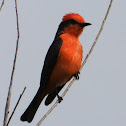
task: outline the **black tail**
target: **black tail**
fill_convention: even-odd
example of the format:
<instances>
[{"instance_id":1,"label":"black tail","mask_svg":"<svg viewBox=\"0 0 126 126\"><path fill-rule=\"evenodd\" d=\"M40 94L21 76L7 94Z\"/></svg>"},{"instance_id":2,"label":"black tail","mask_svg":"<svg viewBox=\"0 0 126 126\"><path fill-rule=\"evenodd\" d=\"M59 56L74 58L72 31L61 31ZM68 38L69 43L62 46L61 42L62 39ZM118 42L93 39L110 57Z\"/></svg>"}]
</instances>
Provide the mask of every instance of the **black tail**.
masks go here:
<instances>
[{"instance_id":1,"label":"black tail","mask_svg":"<svg viewBox=\"0 0 126 126\"><path fill-rule=\"evenodd\" d=\"M39 88L37 93L32 101L26 110L22 115L20 119L22 120L20 121L26 121L30 123L33 119L38 108L40 104L46 95L41 88Z\"/></svg>"}]
</instances>

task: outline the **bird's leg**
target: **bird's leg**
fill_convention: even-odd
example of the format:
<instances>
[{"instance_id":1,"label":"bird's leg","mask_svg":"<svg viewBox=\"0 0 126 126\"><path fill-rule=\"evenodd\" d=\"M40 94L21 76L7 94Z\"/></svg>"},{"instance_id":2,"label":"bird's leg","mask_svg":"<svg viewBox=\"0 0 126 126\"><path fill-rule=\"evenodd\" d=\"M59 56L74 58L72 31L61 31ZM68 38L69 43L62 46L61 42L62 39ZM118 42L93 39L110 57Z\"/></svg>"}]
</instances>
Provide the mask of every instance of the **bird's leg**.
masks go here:
<instances>
[{"instance_id":1,"label":"bird's leg","mask_svg":"<svg viewBox=\"0 0 126 126\"><path fill-rule=\"evenodd\" d=\"M59 103L64 99L60 96L59 95L56 87L55 91L56 89L56 95L58 99L58 103Z\"/></svg>"},{"instance_id":2,"label":"bird's leg","mask_svg":"<svg viewBox=\"0 0 126 126\"><path fill-rule=\"evenodd\" d=\"M79 76L80 72L77 73L73 75L76 79L77 80L79 80Z\"/></svg>"}]
</instances>

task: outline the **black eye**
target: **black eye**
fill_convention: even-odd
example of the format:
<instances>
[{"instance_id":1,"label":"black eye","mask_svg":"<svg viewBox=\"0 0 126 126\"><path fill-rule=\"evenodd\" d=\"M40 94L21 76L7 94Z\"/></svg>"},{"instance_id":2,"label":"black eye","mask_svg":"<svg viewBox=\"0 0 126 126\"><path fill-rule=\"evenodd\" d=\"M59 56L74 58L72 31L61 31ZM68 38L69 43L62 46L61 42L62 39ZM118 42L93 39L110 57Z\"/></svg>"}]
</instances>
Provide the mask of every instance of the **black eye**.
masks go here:
<instances>
[{"instance_id":1,"label":"black eye","mask_svg":"<svg viewBox=\"0 0 126 126\"><path fill-rule=\"evenodd\" d=\"M73 24L74 25L79 23L75 20L73 19L70 20L68 20L61 23L63 26L67 26Z\"/></svg>"},{"instance_id":2,"label":"black eye","mask_svg":"<svg viewBox=\"0 0 126 126\"><path fill-rule=\"evenodd\" d=\"M76 21L77 20L72 19L70 20L64 21L60 23L58 30L58 32L61 31L63 31L65 27L67 27L72 24L73 25L78 24L79 25L81 24Z\"/></svg>"},{"instance_id":3,"label":"black eye","mask_svg":"<svg viewBox=\"0 0 126 126\"><path fill-rule=\"evenodd\" d=\"M70 21L71 22L69 23L74 25L79 23L73 19L71 19Z\"/></svg>"}]
</instances>

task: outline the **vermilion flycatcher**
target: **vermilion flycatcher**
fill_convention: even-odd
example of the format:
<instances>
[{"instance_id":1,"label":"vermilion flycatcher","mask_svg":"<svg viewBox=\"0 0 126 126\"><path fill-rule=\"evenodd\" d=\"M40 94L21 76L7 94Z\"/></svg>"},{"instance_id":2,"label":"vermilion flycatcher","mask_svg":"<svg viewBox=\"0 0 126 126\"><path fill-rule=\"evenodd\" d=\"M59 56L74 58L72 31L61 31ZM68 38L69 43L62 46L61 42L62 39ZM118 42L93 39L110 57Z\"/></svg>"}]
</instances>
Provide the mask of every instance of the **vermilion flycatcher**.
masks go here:
<instances>
[{"instance_id":1,"label":"vermilion flycatcher","mask_svg":"<svg viewBox=\"0 0 126 126\"><path fill-rule=\"evenodd\" d=\"M78 79L78 75L81 65L82 59L82 55L83 51L81 43L79 41L79 37L82 32L84 27L92 24L88 23L85 23L84 19L78 14L72 13L69 14L66 14L63 18L61 23L60 24L58 29L54 40L47 53L44 63L43 69L41 75L40 87L39 88L37 93L32 101L26 110L21 117L21 120L30 122L32 121L37 110L40 104L46 95L48 95L45 101L45 105L49 105L57 95L59 102L61 102L62 98L58 94L60 91L69 80L74 76Z\"/></svg>"}]
</instances>

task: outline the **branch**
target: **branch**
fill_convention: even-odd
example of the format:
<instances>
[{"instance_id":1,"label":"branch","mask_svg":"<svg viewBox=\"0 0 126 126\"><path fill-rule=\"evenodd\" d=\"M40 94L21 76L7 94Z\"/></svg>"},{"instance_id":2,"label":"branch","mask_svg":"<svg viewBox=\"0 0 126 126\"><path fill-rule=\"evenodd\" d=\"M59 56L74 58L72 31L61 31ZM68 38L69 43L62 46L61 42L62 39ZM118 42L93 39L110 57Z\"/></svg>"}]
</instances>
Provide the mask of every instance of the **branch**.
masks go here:
<instances>
[{"instance_id":1,"label":"branch","mask_svg":"<svg viewBox=\"0 0 126 126\"><path fill-rule=\"evenodd\" d=\"M54 109L58 104L59 103L58 99L55 103L48 111L37 124L36 126L40 126L41 124L44 120ZM69 89L72 85L76 79L74 77L73 79L65 90L61 96L63 98L68 91Z\"/></svg>"},{"instance_id":2,"label":"branch","mask_svg":"<svg viewBox=\"0 0 126 126\"><path fill-rule=\"evenodd\" d=\"M1 5L0 8L0 13L4 4L4 1L6 0L3 0Z\"/></svg>"},{"instance_id":3,"label":"branch","mask_svg":"<svg viewBox=\"0 0 126 126\"><path fill-rule=\"evenodd\" d=\"M25 87L22 93L21 93L19 98L17 102L11 115L8 121L6 126L8 126L10 122L10 121L12 118L19 103L26 89L26 87Z\"/></svg>"},{"instance_id":4,"label":"branch","mask_svg":"<svg viewBox=\"0 0 126 126\"><path fill-rule=\"evenodd\" d=\"M99 31L93 44L90 50L82 64L81 69L80 67L80 71L84 66L87 61L88 58L92 52L99 37L103 29L104 25L109 13L110 9L112 5L113 0L111 0L107 11L101 26Z\"/></svg>"},{"instance_id":5,"label":"branch","mask_svg":"<svg viewBox=\"0 0 126 126\"><path fill-rule=\"evenodd\" d=\"M107 10L107 12L105 16L100 29L93 44L90 50L82 64L80 70L80 72L87 61L88 58L92 52L97 41L103 29L104 25L109 13L110 9L112 5L113 0L111 0L109 6ZM41 124L44 120L52 111L56 106L57 106L58 102L57 100L56 102L48 111L37 124L36 126L40 126ZM76 79L74 77L72 80L64 92L63 91L62 97L64 97L72 85Z\"/></svg>"},{"instance_id":6,"label":"branch","mask_svg":"<svg viewBox=\"0 0 126 126\"><path fill-rule=\"evenodd\" d=\"M17 39L16 48L15 55L13 63L13 69L12 70L10 84L8 94L5 108L4 121L4 126L6 126L8 118L10 103L11 97L11 93L13 81L14 71L15 71L15 67L17 56L19 41L19 29L18 18L17 5L17 1L15 0L15 7L16 13L17 27Z\"/></svg>"}]
</instances>

